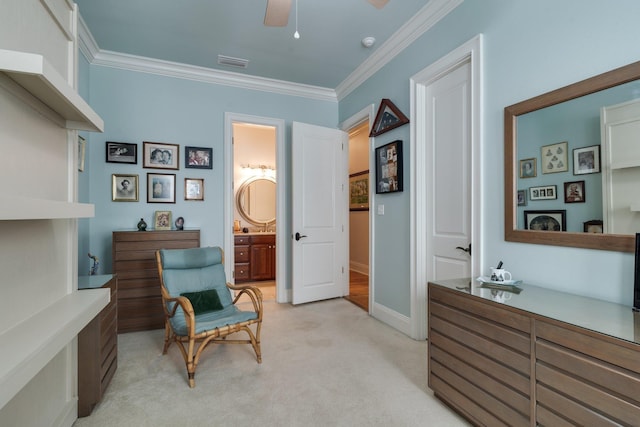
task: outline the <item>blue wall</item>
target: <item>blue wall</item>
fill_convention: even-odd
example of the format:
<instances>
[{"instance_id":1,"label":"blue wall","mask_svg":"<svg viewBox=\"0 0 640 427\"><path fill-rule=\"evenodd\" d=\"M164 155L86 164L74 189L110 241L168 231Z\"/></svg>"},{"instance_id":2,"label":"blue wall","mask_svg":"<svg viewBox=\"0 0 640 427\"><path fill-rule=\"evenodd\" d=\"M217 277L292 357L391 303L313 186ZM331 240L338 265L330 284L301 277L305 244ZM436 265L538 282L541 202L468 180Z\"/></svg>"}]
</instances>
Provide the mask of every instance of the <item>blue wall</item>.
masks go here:
<instances>
[{"instance_id":1,"label":"blue wall","mask_svg":"<svg viewBox=\"0 0 640 427\"><path fill-rule=\"evenodd\" d=\"M337 126L337 103L269 93L99 66L90 65L90 104L105 122L105 133L90 134L91 150L87 153L91 172L82 176L89 178L89 201L95 205L96 217L89 220L90 250L100 258L102 274L111 272L111 239L113 230L134 230L139 219L143 218L151 226L155 210L171 210L174 218L185 217L185 227L201 229L201 245L223 245L224 228L223 184L224 178L224 113L228 112L283 119L287 122L286 150L290 151L290 130L292 120L330 127ZM142 167L142 141L180 144L180 170L146 169ZM146 173L176 173L176 204L147 203ZM113 202L111 192L111 174L139 174L139 202ZM114 141L138 144L138 165L111 163L105 161L105 141ZM184 146L213 147L213 169L184 169ZM205 197L203 202L184 201L184 180L186 178L204 178Z\"/></svg>"},{"instance_id":2,"label":"blue wall","mask_svg":"<svg viewBox=\"0 0 640 427\"><path fill-rule=\"evenodd\" d=\"M90 189L90 201L96 205L96 218L90 220L91 250L101 256L105 273L110 270L111 230L133 228L140 217L150 220L155 209L169 209L186 218L187 226L202 228L202 244L220 244L223 236L222 179L223 121L224 111L286 119L288 147L290 139L290 125L293 120L332 127L382 98L390 98L405 114L409 114L409 78L479 33L484 33L484 54L483 157L485 194L502 194L504 186L503 167L503 111L504 107L640 59L638 52L640 3L635 0L618 0L614 3L597 0L466 0L460 6L339 103L322 102L95 66L90 67L90 103L106 122L106 133L91 135L90 164ZM514 276L538 285L630 304L633 276L633 254L504 242L504 201L499 196L498 203L485 203L482 226L484 239L481 245L486 259L502 259ZM179 191L176 205L146 204L146 185L141 185L141 201L137 203L111 203L110 185L112 173L138 173L143 184L148 170L131 166L105 163L103 143L107 140L140 143L150 141L214 147L214 169L196 175L205 179L206 196L204 204L184 203ZM385 205L385 216L377 216L374 233L375 249L376 302L404 315L410 315L409 229L410 207L409 126L403 126L376 138L378 147L397 138L404 141L404 192L385 195L376 201ZM177 173L179 184L190 173L181 168Z\"/></svg>"}]
</instances>

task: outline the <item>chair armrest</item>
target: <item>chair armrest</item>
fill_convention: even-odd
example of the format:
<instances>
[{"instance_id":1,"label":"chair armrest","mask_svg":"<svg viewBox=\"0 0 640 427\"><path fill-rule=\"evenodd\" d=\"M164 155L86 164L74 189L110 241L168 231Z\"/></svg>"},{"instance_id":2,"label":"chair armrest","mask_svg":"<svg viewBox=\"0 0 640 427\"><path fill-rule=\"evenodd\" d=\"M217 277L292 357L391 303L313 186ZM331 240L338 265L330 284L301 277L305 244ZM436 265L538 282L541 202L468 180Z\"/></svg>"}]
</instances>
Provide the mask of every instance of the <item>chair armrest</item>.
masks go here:
<instances>
[{"instance_id":1,"label":"chair armrest","mask_svg":"<svg viewBox=\"0 0 640 427\"><path fill-rule=\"evenodd\" d=\"M182 308L185 319L189 333L189 335L193 335L195 330L195 315L191 301L187 298L183 296L177 297L164 297L166 308L168 303L174 302L172 309L170 312L167 309L167 314L168 318L174 317L179 306Z\"/></svg>"},{"instance_id":2,"label":"chair armrest","mask_svg":"<svg viewBox=\"0 0 640 427\"><path fill-rule=\"evenodd\" d=\"M235 297L232 304L236 304L239 298L244 294L248 295L252 302L254 307L255 312L258 313L259 318L262 319L263 296L262 291L258 288L253 286L247 285L233 285L227 282L227 287L232 290L236 291L240 291Z\"/></svg>"}]
</instances>

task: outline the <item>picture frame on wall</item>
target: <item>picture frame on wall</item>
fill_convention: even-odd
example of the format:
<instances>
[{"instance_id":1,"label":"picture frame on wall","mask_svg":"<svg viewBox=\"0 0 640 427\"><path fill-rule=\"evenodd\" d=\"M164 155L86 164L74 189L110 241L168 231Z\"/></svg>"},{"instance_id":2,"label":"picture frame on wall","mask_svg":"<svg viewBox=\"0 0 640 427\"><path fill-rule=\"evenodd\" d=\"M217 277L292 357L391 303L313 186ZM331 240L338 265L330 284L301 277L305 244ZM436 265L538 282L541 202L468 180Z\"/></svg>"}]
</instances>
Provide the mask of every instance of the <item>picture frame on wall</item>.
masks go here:
<instances>
[{"instance_id":1,"label":"picture frame on wall","mask_svg":"<svg viewBox=\"0 0 640 427\"><path fill-rule=\"evenodd\" d=\"M603 221L601 220L591 220L583 223L583 231L586 233L603 233Z\"/></svg>"},{"instance_id":2,"label":"picture frame on wall","mask_svg":"<svg viewBox=\"0 0 640 427\"><path fill-rule=\"evenodd\" d=\"M143 168L169 169L179 170L179 145L177 144L160 143L152 142L143 142Z\"/></svg>"},{"instance_id":3,"label":"picture frame on wall","mask_svg":"<svg viewBox=\"0 0 640 427\"><path fill-rule=\"evenodd\" d=\"M375 149L376 169L376 194L390 193L403 191L403 172L402 149L402 140L396 140Z\"/></svg>"},{"instance_id":4,"label":"picture frame on wall","mask_svg":"<svg viewBox=\"0 0 640 427\"><path fill-rule=\"evenodd\" d=\"M571 182L564 182L564 203L585 203L586 198L585 195L585 181L575 181Z\"/></svg>"},{"instance_id":5,"label":"picture frame on wall","mask_svg":"<svg viewBox=\"0 0 640 427\"><path fill-rule=\"evenodd\" d=\"M520 178L532 178L537 176L537 158L529 158L520 160L520 175L519 173Z\"/></svg>"},{"instance_id":6,"label":"picture frame on wall","mask_svg":"<svg viewBox=\"0 0 640 427\"><path fill-rule=\"evenodd\" d=\"M147 173L147 203L176 203L175 192L176 174Z\"/></svg>"},{"instance_id":7,"label":"picture frame on wall","mask_svg":"<svg viewBox=\"0 0 640 427\"><path fill-rule=\"evenodd\" d=\"M573 168L574 166L573 174L576 175L599 173L600 171L600 145L596 145L592 146L579 148L573 150Z\"/></svg>"},{"instance_id":8,"label":"picture frame on wall","mask_svg":"<svg viewBox=\"0 0 640 427\"><path fill-rule=\"evenodd\" d=\"M409 123L409 119L393 104L390 99L382 99L370 132L369 137L375 137L405 124Z\"/></svg>"},{"instance_id":9,"label":"picture frame on wall","mask_svg":"<svg viewBox=\"0 0 640 427\"><path fill-rule=\"evenodd\" d=\"M137 164L137 144L133 143L129 143L106 141L106 162L111 163L116 163Z\"/></svg>"},{"instance_id":10,"label":"picture frame on wall","mask_svg":"<svg viewBox=\"0 0 640 427\"><path fill-rule=\"evenodd\" d=\"M520 206L525 206L527 205L526 198L526 191L524 190L517 190L517 205Z\"/></svg>"},{"instance_id":11,"label":"picture frame on wall","mask_svg":"<svg viewBox=\"0 0 640 427\"><path fill-rule=\"evenodd\" d=\"M202 147L195 147L185 146L185 168L208 169L212 169L212 148Z\"/></svg>"},{"instance_id":12,"label":"picture frame on wall","mask_svg":"<svg viewBox=\"0 0 640 427\"><path fill-rule=\"evenodd\" d=\"M198 201L204 201L204 179L200 178L185 178L185 197L184 195L185 200Z\"/></svg>"},{"instance_id":13,"label":"picture frame on wall","mask_svg":"<svg viewBox=\"0 0 640 427\"><path fill-rule=\"evenodd\" d=\"M525 229L530 230L555 231L566 231L566 210L524 210L524 225Z\"/></svg>"},{"instance_id":14,"label":"picture frame on wall","mask_svg":"<svg viewBox=\"0 0 640 427\"><path fill-rule=\"evenodd\" d=\"M360 172L349 175L349 207L350 211L369 211L369 170Z\"/></svg>"},{"instance_id":15,"label":"picture frame on wall","mask_svg":"<svg viewBox=\"0 0 640 427\"><path fill-rule=\"evenodd\" d=\"M543 174L557 173L568 171L568 142L564 141L558 143L547 145L541 147L541 169Z\"/></svg>"},{"instance_id":16,"label":"picture frame on wall","mask_svg":"<svg viewBox=\"0 0 640 427\"><path fill-rule=\"evenodd\" d=\"M139 180L137 174L112 174L112 201L119 202L138 202L139 198Z\"/></svg>"},{"instance_id":17,"label":"picture frame on wall","mask_svg":"<svg viewBox=\"0 0 640 427\"><path fill-rule=\"evenodd\" d=\"M548 200L557 199L557 185L549 185L547 186L538 186L529 188L529 198L531 201L544 200Z\"/></svg>"},{"instance_id":18,"label":"picture frame on wall","mask_svg":"<svg viewBox=\"0 0 640 427\"><path fill-rule=\"evenodd\" d=\"M172 212L167 210L162 210L158 211L155 211L154 218L154 229L162 231L163 230L171 230L172 218Z\"/></svg>"}]
</instances>

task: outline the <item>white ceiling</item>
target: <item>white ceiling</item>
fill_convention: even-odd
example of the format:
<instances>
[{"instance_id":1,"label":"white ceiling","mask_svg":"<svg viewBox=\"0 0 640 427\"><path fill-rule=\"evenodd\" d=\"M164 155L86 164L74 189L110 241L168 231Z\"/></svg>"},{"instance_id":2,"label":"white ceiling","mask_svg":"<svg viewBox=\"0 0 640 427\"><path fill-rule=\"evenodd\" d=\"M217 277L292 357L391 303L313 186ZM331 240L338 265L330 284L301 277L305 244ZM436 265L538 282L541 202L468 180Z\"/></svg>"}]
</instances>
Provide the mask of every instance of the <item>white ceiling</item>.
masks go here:
<instances>
[{"instance_id":1,"label":"white ceiling","mask_svg":"<svg viewBox=\"0 0 640 427\"><path fill-rule=\"evenodd\" d=\"M400 29L429 4L447 2L440 0L392 0L382 9L378 10L365 0L298 0L298 28L301 38L294 40L295 24L295 0L292 1L292 9L287 27L266 27L263 23L267 0L76 0L80 13L101 51L109 51L215 69L295 83L333 89L342 83L386 41ZM218 54L250 60L247 69L218 65L217 58ZM365 36L374 36L378 42L370 50L362 46L361 41Z\"/></svg>"}]
</instances>

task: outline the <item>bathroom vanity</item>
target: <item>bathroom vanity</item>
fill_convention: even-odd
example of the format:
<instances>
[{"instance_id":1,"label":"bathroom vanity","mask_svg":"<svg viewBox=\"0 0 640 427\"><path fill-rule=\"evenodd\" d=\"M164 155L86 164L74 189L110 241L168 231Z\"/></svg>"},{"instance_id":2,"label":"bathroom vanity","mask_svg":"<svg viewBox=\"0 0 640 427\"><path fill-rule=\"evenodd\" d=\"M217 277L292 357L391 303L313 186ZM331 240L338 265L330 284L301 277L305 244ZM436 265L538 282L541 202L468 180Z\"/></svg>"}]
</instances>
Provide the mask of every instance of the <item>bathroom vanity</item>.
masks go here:
<instances>
[{"instance_id":1,"label":"bathroom vanity","mask_svg":"<svg viewBox=\"0 0 640 427\"><path fill-rule=\"evenodd\" d=\"M234 277L236 283L254 281L275 280L275 266L276 254L275 233L250 233L236 234L234 237Z\"/></svg>"},{"instance_id":2,"label":"bathroom vanity","mask_svg":"<svg viewBox=\"0 0 640 427\"><path fill-rule=\"evenodd\" d=\"M640 317L630 307L523 284L519 293L483 287L476 281L467 278L437 281L428 284L428 340L429 386L439 398L475 424L496 426L571 425L636 425L640 415Z\"/></svg>"}]
</instances>

